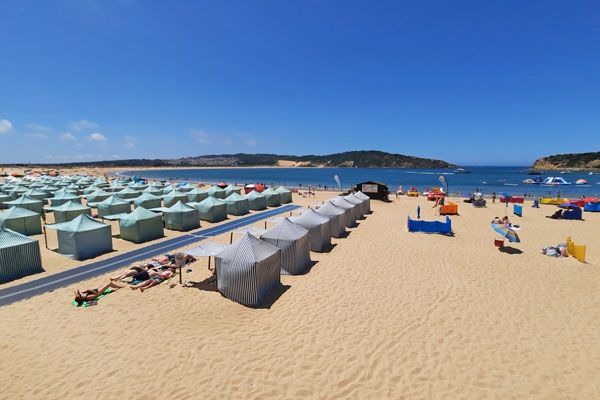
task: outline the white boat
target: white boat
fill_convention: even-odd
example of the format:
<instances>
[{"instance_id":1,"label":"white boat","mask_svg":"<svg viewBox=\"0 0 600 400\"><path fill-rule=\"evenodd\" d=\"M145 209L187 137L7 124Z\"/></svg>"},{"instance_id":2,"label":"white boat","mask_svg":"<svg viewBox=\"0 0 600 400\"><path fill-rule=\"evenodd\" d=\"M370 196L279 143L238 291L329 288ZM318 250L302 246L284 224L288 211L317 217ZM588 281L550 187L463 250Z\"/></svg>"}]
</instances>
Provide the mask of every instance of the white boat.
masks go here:
<instances>
[{"instance_id":1,"label":"white boat","mask_svg":"<svg viewBox=\"0 0 600 400\"><path fill-rule=\"evenodd\" d=\"M458 174L464 174L472 172L469 170L467 170L461 167L454 169L453 173Z\"/></svg>"},{"instance_id":2,"label":"white boat","mask_svg":"<svg viewBox=\"0 0 600 400\"><path fill-rule=\"evenodd\" d=\"M545 179L544 179L542 183L544 185L550 185L554 186L557 185L570 185L571 183L566 181L564 178L560 177L549 177Z\"/></svg>"}]
</instances>

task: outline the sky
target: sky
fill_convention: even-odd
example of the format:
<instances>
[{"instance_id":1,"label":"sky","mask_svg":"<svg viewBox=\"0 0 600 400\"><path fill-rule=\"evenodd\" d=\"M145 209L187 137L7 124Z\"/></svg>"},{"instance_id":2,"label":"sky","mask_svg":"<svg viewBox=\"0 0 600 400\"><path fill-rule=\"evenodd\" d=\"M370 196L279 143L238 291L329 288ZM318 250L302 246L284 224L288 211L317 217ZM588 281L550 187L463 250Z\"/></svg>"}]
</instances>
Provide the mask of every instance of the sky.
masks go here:
<instances>
[{"instance_id":1,"label":"sky","mask_svg":"<svg viewBox=\"0 0 600 400\"><path fill-rule=\"evenodd\" d=\"M547 154L600 151L600 1L428 1L220 0L216 1L86 0L2 0L0 8L0 163L81 161L136 158L166 158L227 153L325 154L344 151L372 149L444 160L463 165L526 165Z\"/></svg>"}]
</instances>

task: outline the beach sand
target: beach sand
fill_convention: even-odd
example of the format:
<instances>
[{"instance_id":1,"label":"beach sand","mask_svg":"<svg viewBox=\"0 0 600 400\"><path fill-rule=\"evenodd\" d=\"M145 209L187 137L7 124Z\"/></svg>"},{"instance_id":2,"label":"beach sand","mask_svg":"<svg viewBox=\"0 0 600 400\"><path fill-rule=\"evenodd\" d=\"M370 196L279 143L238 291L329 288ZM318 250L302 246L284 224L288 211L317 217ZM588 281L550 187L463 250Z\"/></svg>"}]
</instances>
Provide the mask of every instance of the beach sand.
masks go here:
<instances>
[{"instance_id":1,"label":"beach sand","mask_svg":"<svg viewBox=\"0 0 600 400\"><path fill-rule=\"evenodd\" d=\"M0 358L1 398L66 399L197 399L258 399L275 398L354 399L563 398L591 399L600 397L600 245L600 214L584 213L585 221L559 221L546 219L557 207L524 208L524 218L510 217L524 227L519 233L523 243L511 245L512 251L502 253L492 245L496 235L488 224L494 216L504 216L504 204L488 204L488 208L478 210L467 204L459 203L460 216L452 217L455 237L406 232L406 218L420 204L423 219L437 218L425 198L401 198L391 203L372 201L373 212L344 239L332 239L336 246L327 254L310 253L316 264L305 276L281 276L285 289L267 308L250 309L222 297L206 279L210 277L204 258L191 265L193 272L183 275L191 287L163 284L142 293L125 288L100 300L97 306L84 309L71 306L73 286L0 308ZM564 241L569 234L578 243L588 244L587 265L570 258L553 258L540 254L540 248ZM77 264L61 256L44 259L48 274ZM332 194L318 193L315 200L294 196L294 202L305 206L318 203ZM106 282L108 274L76 285L82 289ZM229 243L228 233L213 240Z\"/></svg>"}]
</instances>

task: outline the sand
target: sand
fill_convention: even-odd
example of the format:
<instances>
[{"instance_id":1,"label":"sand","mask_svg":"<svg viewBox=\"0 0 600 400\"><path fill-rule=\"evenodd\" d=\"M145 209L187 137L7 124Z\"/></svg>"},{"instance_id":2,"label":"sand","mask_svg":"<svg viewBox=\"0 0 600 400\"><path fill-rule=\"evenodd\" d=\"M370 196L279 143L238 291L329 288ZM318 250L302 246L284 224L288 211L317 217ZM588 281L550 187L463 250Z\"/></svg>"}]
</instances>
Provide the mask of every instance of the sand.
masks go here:
<instances>
[{"instance_id":1,"label":"sand","mask_svg":"<svg viewBox=\"0 0 600 400\"><path fill-rule=\"evenodd\" d=\"M327 254L310 253L316 264L306 276L281 276L286 289L267 308L250 309L228 300L203 281L210 276L204 259L194 263L184 280L200 283L185 287L162 284L141 294L124 288L101 299L97 306L83 309L70 306L73 286L0 308L0 374L2 390L0 398L73 399L127 398L132 399L244 399L291 398L340 399L500 398L504 399L599 398L600 388L600 251L597 238L600 233L600 215L584 213L585 221L558 221L545 219L556 207L524 208L520 244L513 245L514 251L500 253L492 244L496 235L488 225L492 217L504 215L504 205L494 204L483 210L460 204L460 216L453 217L454 238L406 232L406 216L421 204L423 218L435 218L425 199L403 198L391 203L372 202L373 212L345 239L332 239L336 246ZM565 241L567 235L588 246L587 265L572 258L553 258L540 254L541 247ZM297 204L310 205L328 196L318 192L317 199L293 198ZM77 285L82 288L106 282L106 275ZM214 240L227 244L229 236L223 234Z\"/></svg>"}]
</instances>

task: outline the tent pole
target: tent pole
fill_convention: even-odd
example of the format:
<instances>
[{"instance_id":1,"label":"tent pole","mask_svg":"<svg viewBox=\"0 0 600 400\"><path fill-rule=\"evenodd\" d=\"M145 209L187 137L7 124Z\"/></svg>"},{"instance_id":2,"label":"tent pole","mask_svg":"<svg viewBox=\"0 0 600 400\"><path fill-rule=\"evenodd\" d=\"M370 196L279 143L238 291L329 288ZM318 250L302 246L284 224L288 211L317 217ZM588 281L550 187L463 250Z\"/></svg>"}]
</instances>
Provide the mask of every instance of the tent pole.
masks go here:
<instances>
[{"instance_id":1,"label":"tent pole","mask_svg":"<svg viewBox=\"0 0 600 400\"><path fill-rule=\"evenodd\" d=\"M47 243L47 239L46 228L44 225L43 230L45 241L45 246L48 250L49 249Z\"/></svg>"}]
</instances>

